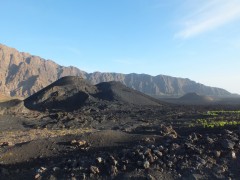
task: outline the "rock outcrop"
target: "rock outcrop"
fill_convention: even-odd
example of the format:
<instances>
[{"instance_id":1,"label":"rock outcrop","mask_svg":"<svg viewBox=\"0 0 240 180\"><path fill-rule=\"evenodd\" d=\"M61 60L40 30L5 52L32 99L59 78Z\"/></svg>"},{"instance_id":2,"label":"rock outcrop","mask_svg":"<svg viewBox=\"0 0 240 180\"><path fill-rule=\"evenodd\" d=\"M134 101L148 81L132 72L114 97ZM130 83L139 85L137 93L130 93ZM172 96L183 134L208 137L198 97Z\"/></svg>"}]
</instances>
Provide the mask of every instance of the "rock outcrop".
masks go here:
<instances>
[{"instance_id":1,"label":"rock outcrop","mask_svg":"<svg viewBox=\"0 0 240 180\"><path fill-rule=\"evenodd\" d=\"M27 53L18 52L16 49L10 48L0 44L0 70L1 68L0 75L0 93L10 96L28 97L30 95L35 93L61 77L69 75L84 76L85 72L82 71L74 67L64 67L57 64L49 60L45 60L40 57L31 55Z\"/></svg>"}]
</instances>

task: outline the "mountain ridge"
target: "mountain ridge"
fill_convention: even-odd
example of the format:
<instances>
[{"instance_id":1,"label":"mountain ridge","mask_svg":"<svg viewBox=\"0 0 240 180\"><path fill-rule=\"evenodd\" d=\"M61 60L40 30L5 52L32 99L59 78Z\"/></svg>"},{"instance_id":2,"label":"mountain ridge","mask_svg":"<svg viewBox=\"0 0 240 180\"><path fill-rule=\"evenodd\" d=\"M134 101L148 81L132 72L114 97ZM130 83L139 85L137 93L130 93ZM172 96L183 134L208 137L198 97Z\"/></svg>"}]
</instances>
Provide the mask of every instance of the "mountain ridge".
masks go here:
<instances>
[{"instance_id":1,"label":"mountain ridge","mask_svg":"<svg viewBox=\"0 0 240 180\"><path fill-rule=\"evenodd\" d=\"M217 88L203 85L187 78L178 78L165 75L161 75L153 76L145 74L139 74L133 73L129 74L115 73L102 73L100 72L88 73L72 66L67 67L59 65L51 60L46 60L38 56L34 56L29 53L20 52L13 48L0 44L0 93L9 96L27 97L35 93L64 76L79 76L89 81L93 84L97 84L101 82L118 81L129 87L154 97L165 96L181 96L190 92L195 92L201 95L216 96L229 96L232 94L221 88Z\"/></svg>"}]
</instances>

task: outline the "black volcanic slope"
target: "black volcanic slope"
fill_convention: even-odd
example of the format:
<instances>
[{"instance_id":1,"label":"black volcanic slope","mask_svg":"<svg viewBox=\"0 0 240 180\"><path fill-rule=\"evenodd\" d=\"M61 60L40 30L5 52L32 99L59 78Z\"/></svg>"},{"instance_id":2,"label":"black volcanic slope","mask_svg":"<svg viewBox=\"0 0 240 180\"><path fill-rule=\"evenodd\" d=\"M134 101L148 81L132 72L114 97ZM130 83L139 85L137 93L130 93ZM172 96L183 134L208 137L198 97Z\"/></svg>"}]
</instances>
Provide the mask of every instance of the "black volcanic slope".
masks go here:
<instances>
[{"instance_id":1,"label":"black volcanic slope","mask_svg":"<svg viewBox=\"0 0 240 180\"><path fill-rule=\"evenodd\" d=\"M179 98L180 100L191 101L212 101L213 99L211 97L199 95L198 94L193 92L194 93L188 93L183 96Z\"/></svg>"},{"instance_id":2,"label":"black volcanic slope","mask_svg":"<svg viewBox=\"0 0 240 180\"><path fill-rule=\"evenodd\" d=\"M111 101L115 100L132 104L141 105L159 105L160 103L159 101L138 91L132 89L127 87L121 83L119 82L111 81L113 82L104 82L96 85L96 86L100 92L98 94L98 98L107 100Z\"/></svg>"},{"instance_id":3,"label":"black volcanic slope","mask_svg":"<svg viewBox=\"0 0 240 180\"><path fill-rule=\"evenodd\" d=\"M97 88L91 85L90 83L83 79L78 77L71 76L62 78L51 84L45 88L36 93L25 100L25 106L30 109L44 110L49 109L55 109L70 110L77 109L81 106L87 101L88 101L91 94L95 94L97 92Z\"/></svg>"},{"instance_id":4,"label":"black volcanic slope","mask_svg":"<svg viewBox=\"0 0 240 180\"><path fill-rule=\"evenodd\" d=\"M168 103L174 104L189 105L208 105L213 104L218 102L219 103L216 98L214 98L207 96L200 95L194 92L192 93L188 93L183 96L179 98L166 98L161 100L164 101Z\"/></svg>"},{"instance_id":5,"label":"black volcanic slope","mask_svg":"<svg viewBox=\"0 0 240 180\"><path fill-rule=\"evenodd\" d=\"M48 109L51 110L61 110L70 111L78 109L82 106L86 104L96 103L100 101L103 102L117 102L138 105L161 105L160 101L153 98L142 93L127 87L119 82L106 82L98 84L94 86L87 81L79 77L72 76L68 76L60 79L43 89L31 96L25 100L25 106L30 109L40 110L43 111Z\"/></svg>"},{"instance_id":6,"label":"black volcanic slope","mask_svg":"<svg viewBox=\"0 0 240 180\"><path fill-rule=\"evenodd\" d=\"M2 107L3 108L7 108L15 106L21 103L22 101L18 99L13 99L8 101L2 102L0 102L0 109Z\"/></svg>"},{"instance_id":7,"label":"black volcanic slope","mask_svg":"<svg viewBox=\"0 0 240 180\"><path fill-rule=\"evenodd\" d=\"M196 104L200 103L199 104L211 103L213 102L213 98L207 96L203 96L199 95L196 93L190 93L186 94L178 99L179 101L187 103L191 103L195 104L198 103Z\"/></svg>"}]
</instances>

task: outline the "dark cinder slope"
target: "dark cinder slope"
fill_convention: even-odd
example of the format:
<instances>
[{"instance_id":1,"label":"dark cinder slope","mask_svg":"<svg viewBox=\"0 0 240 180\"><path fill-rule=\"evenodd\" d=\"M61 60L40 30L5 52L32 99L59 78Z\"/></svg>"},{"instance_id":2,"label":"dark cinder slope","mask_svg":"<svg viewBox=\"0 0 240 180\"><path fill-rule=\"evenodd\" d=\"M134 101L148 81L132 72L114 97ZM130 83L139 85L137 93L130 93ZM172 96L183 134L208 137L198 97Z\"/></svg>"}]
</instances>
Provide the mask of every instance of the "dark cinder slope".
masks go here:
<instances>
[{"instance_id":1,"label":"dark cinder slope","mask_svg":"<svg viewBox=\"0 0 240 180\"><path fill-rule=\"evenodd\" d=\"M97 102L107 101L112 103L117 102L124 104L147 105L160 105L161 102L153 98L142 93L127 87L122 84L118 82L109 82L101 83L97 85L93 85L89 82L79 77L70 76L68 77L64 77L60 79L43 89L31 96L25 100L25 106L30 109L41 110L39 111L52 110L58 110L71 111L76 110L85 105L91 105Z\"/></svg>"},{"instance_id":2,"label":"dark cinder slope","mask_svg":"<svg viewBox=\"0 0 240 180\"><path fill-rule=\"evenodd\" d=\"M179 98L180 101L184 101L195 102L212 102L213 100L213 98L207 96L203 96L199 95L196 93L189 93Z\"/></svg>"},{"instance_id":3,"label":"dark cinder slope","mask_svg":"<svg viewBox=\"0 0 240 180\"><path fill-rule=\"evenodd\" d=\"M60 79L43 89L31 96L25 100L25 106L30 109L44 110L49 109L68 110L68 111L72 110L77 109L80 107L90 99L91 94L95 94L97 92L97 88L85 80L79 77L70 76L68 77L64 77Z\"/></svg>"},{"instance_id":4,"label":"dark cinder slope","mask_svg":"<svg viewBox=\"0 0 240 180\"><path fill-rule=\"evenodd\" d=\"M199 94L192 92L194 93L188 93L183 96L179 98L173 98L165 99L166 102L177 104L181 104L202 105L212 104L216 102L217 101L213 98L208 96L198 95Z\"/></svg>"},{"instance_id":5,"label":"dark cinder slope","mask_svg":"<svg viewBox=\"0 0 240 180\"><path fill-rule=\"evenodd\" d=\"M97 72L89 74L74 67L67 67L61 66L50 60L46 60L40 57L32 55L28 53L20 52L15 49L0 44L0 93L4 94L8 96L27 97L35 93L62 77L67 76L78 76L88 80L93 84L97 84L101 82L118 81L129 87L154 97L165 96L181 96L190 92L195 92L201 95L220 96L229 96L232 94L223 89L210 87L184 78L177 78L163 75L153 76L145 74L131 74L109 73L103 73Z\"/></svg>"},{"instance_id":6,"label":"dark cinder slope","mask_svg":"<svg viewBox=\"0 0 240 180\"><path fill-rule=\"evenodd\" d=\"M12 100L1 102L0 103L0 108L9 108L17 105L21 103L22 101L23 100L15 99L10 99Z\"/></svg>"},{"instance_id":7,"label":"dark cinder slope","mask_svg":"<svg viewBox=\"0 0 240 180\"><path fill-rule=\"evenodd\" d=\"M1 102L0 103L0 115L5 114L12 114L10 115L21 113L26 113L30 111L24 106L24 102L22 100L16 99L10 99L12 100Z\"/></svg>"},{"instance_id":8,"label":"dark cinder slope","mask_svg":"<svg viewBox=\"0 0 240 180\"><path fill-rule=\"evenodd\" d=\"M124 102L132 104L141 105L159 105L160 103L161 102L157 100L140 92L133 89L127 87L121 83L119 82L112 81L110 82L104 82L97 85L96 86L100 92L97 95L98 98L108 100L112 100Z\"/></svg>"}]
</instances>

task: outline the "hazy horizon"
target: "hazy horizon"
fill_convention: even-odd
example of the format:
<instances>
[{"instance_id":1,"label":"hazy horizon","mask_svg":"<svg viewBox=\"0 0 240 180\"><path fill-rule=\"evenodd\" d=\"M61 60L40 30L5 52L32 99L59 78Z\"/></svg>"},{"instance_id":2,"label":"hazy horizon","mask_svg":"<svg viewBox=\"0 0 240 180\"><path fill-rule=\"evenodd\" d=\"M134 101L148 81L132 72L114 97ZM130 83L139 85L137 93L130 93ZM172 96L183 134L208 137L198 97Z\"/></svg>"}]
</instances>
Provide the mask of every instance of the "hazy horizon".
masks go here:
<instances>
[{"instance_id":1,"label":"hazy horizon","mask_svg":"<svg viewBox=\"0 0 240 180\"><path fill-rule=\"evenodd\" d=\"M240 68L240 36L239 32L240 28L240 1L216 0L209 1L205 0L187 0L183 1L173 0L169 2L165 2L158 0L147 1L143 0L132 0L112 1L108 0L98 1L79 1L75 0L69 1L44 0L40 1L26 0L22 1L10 0L2 2L0 14L3 18L0 31L1 35L0 43L15 48L20 51L27 52L48 59L52 60L61 65L68 66L74 66L87 72L99 71L103 72L132 73L147 74L155 76L160 74L190 79L209 86L222 88L234 93L240 94L240 87L238 83L240 79L239 66Z\"/></svg>"}]
</instances>

